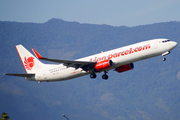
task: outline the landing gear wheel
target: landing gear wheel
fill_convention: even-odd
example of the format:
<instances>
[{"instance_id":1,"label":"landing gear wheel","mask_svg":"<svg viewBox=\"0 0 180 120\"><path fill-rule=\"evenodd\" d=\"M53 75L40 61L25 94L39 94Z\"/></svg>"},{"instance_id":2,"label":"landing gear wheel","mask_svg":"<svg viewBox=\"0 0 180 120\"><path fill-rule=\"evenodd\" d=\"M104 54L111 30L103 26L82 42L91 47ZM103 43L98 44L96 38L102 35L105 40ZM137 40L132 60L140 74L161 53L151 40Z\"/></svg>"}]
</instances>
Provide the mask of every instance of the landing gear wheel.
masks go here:
<instances>
[{"instance_id":1,"label":"landing gear wheel","mask_svg":"<svg viewBox=\"0 0 180 120\"><path fill-rule=\"evenodd\" d=\"M166 61L166 58L163 57L162 60L165 61Z\"/></svg>"},{"instance_id":2,"label":"landing gear wheel","mask_svg":"<svg viewBox=\"0 0 180 120\"><path fill-rule=\"evenodd\" d=\"M102 74L102 78L106 80L108 79L108 75L104 74L103 76Z\"/></svg>"},{"instance_id":3,"label":"landing gear wheel","mask_svg":"<svg viewBox=\"0 0 180 120\"><path fill-rule=\"evenodd\" d=\"M92 73L91 75L90 73L90 78L96 78L98 76L94 73Z\"/></svg>"}]
</instances>

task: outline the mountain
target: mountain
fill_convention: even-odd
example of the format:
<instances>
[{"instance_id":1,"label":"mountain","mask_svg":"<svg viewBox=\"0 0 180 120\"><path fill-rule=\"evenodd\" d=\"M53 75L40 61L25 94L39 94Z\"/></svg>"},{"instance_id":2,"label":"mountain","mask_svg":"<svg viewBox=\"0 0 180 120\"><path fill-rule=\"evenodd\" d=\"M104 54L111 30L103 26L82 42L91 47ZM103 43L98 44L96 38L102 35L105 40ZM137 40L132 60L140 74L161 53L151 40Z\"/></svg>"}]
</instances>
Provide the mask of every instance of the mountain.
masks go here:
<instances>
[{"instance_id":1,"label":"mountain","mask_svg":"<svg viewBox=\"0 0 180 120\"><path fill-rule=\"evenodd\" d=\"M94 80L87 76L60 82L38 83L26 80L18 77L4 76L3 73L25 73L24 69L15 48L15 45L21 44L29 50L34 48L44 56L53 58L75 60L75 59L91 55L101 51L105 51L142 41L157 38L167 38L180 44L180 22L174 22L158 23L133 27L128 27L124 26L116 27L105 25L82 24L77 22L69 22L59 19L52 19L44 23L29 23L9 22L1 21L0 24L0 76L0 94L1 98L0 103L0 113L6 112L11 119L16 119L37 120L41 119L45 120L54 119L64 119L61 114L65 114L70 120L77 120L81 119L92 120L110 120L132 120L136 119L141 120L170 120L168 119L178 120L180 116L180 62L179 57L180 49L178 45L166 58L168 59L165 62L161 60L161 56L134 63L135 67L133 70L126 72L120 74L114 71L108 71L109 79L106 81L101 79L102 73L97 74L98 77Z\"/></svg>"}]
</instances>

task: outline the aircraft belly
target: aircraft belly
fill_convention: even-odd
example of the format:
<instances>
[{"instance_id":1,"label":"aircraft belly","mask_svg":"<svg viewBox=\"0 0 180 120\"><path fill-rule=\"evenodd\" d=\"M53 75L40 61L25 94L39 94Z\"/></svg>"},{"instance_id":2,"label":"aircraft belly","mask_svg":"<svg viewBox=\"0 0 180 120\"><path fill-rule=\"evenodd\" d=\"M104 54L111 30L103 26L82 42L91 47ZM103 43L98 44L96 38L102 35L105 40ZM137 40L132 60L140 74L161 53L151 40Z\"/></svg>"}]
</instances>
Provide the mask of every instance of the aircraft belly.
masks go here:
<instances>
[{"instance_id":1,"label":"aircraft belly","mask_svg":"<svg viewBox=\"0 0 180 120\"><path fill-rule=\"evenodd\" d=\"M50 72L47 68L47 70L42 70L42 69L38 71L35 76L36 81L49 81L58 80L62 77L58 74L60 73L57 71Z\"/></svg>"},{"instance_id":2,"label":"aircraft belly","mask_svg":"<svg viewBox=\"0 0 180 120\"><path fill-rule=\"evenodd\" d=\"M62 72L63 73L59 73L61 74L61 79L59 80L66 80L78 77L88 74L80 68L79 69L71 68L70 68L68 69L67 70Z\"/></svg>"}]
</instances>

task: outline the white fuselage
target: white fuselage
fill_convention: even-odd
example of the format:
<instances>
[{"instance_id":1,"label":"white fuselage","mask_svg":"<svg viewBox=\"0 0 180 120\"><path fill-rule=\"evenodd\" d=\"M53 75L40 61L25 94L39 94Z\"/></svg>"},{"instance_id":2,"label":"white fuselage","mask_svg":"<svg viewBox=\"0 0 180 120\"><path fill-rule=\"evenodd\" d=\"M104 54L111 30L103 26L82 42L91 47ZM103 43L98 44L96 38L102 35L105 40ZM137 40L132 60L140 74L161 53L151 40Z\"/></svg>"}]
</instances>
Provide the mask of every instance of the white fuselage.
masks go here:
<instances>
[{"instance_id":1,"label":"white fuselage","mask_svg":"<svg viewBox=\"0 0 180 120\"><path fill-rule=\"evenodd\" d=\"M147 41L146 41L134 44L119 48L93 55L76 60L79 61L92 61L97 62L105 60L110 59L113 61L113 67L110 68L105 71L107 71L111 69L113 69L123 65L131 63L145 59L157 56L162 54L168 51L170 51L178 44L175 42L171 41L165 42L169 39L155 39ZM36 72L35 77L27 78L28 80L43 81L59 81L66 80L78 77L85 75L90 74L90 71L85 71L81 68L75 69L77 68L72 67L68 67L63 65L64 64L55 65L51 65L49 64L42 68L41 68ZM97 71L100 72L102 71Z\"/></svg>"}]
</instances>

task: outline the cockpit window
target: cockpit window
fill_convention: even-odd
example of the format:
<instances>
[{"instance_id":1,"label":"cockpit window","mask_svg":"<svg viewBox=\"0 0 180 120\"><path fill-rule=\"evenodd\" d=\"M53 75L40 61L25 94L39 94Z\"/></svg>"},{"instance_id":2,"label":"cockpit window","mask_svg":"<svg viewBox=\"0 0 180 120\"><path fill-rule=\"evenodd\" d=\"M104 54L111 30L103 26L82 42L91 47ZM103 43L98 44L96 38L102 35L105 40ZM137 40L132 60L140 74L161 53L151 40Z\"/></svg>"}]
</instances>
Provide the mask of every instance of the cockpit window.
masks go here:
<instances>
[{"instance_id":1,"label":"cockpit window","mask_svg":"<svg viewBox=\"0 0 180 120\"><path fill-rule=\"evenodd\" d=\"M162 43L169 42L171 40L164 40L166 41L162 41Z\"/></svg>"}]
</instances>

